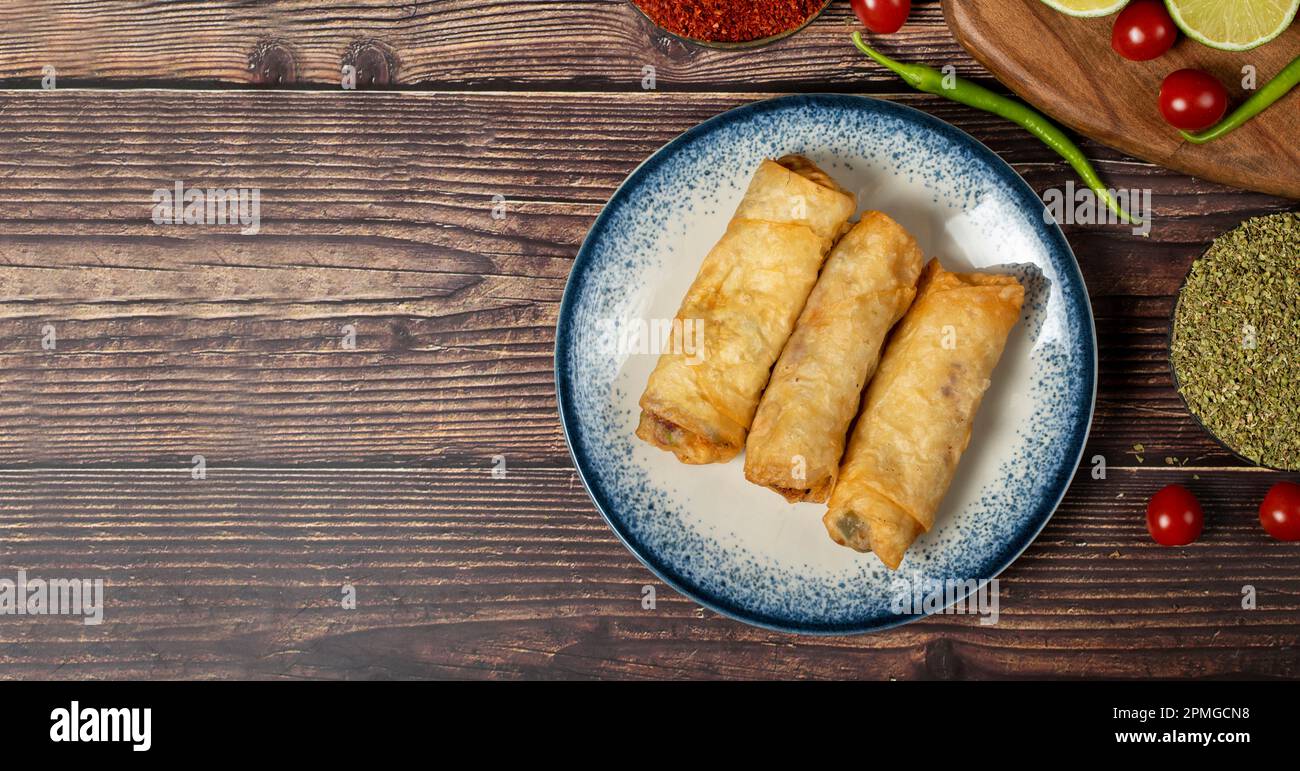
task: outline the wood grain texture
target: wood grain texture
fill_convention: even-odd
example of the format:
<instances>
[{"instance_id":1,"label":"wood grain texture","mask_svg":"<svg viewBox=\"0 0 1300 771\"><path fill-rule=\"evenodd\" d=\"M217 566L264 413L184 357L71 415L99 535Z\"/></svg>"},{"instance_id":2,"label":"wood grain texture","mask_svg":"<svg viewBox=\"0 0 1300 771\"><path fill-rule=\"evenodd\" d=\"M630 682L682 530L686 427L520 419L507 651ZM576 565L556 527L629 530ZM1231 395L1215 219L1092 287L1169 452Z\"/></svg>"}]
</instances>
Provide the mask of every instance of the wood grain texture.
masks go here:
<instances>
[{"instance_id":1,"label":"wood grain texture","mask_svg":"<svg viewBox=\"0 0 1300 771\"><path fill-rule=\"evenodd\" d=\"M58 66L60 91L0 90L0 425L0 575L107 578L105 624L90 628L65 617L0 621L0 678L690 678L1299 677L1300 609L1294 549L1264 538L1249 507L1279 475L1241 467L1190 422L1170 384L1164 342L1173 294L1187 267L1213 237L1248 215L1292 209L1293 203L1172 173L1086 141L1082 146L1113 185L1152 189L1156 215L1149 239L1117 226L1067 226L1095 304L1101 368L1096 420L1085 455L1107 458L1107 479L1079 476L1046 531L1004 576L1000 624L951 615L864 637L809 639L756 630L705 611L658 582L619 543L594 510L571 466L555 413L552 355L556 311L572 259L606 199L638 163L679 132L726 109L784 91L870 90L930 112L963 128L1011 163L1037 191L1062 187L1072 174L1051 152L995 117L907 90L842 42L850 24L846 2L793 39L751 55L685 49L648 32L622 2L126 3L91 1L5 4L0 10L0 80L34 89L44 63ZM174 183L262 189L261 233L245 237L224 226L157 226L150 221L151 191ZM1207 536L1188 549L1159 549L1146 537L1141 508L1151 491L1173 480L1193 486L1208 509ZM905 31L880 42L887 52L992 81L943 28L939 4L921 1ZM339 64L352 57L361 86L410 92L337 92ZM196 90L67 90L65 86L182 86ZM655 65L659 91L640 89L643 65ZM357 587L357 609L339 607L344 583ZM191 478L193 454L207 457L207 478ZM1245 584L1257 589L1258 609L1240 608ZM492 455L506 456L506 478L491 477ZM656 609L641 608L644 585L657 588ZM318 90L251 92L251 84ZM41 348L49 327L58 345Z\"/></svg>"},{"instance_id":2,"label":"wood grain texture","mask_svg":"<svg viewBox=\"0 0 1300 771\"><path fill-rule=\"evenodd\" d=\"M38 87L44 66L54 66L60 83L72 85L125 86L165 84L189 87L258 86L339 89L343 64L358 67L359 89L377 85L399 88L498 90L530 89L641 90L645 67L653 66L659 90L844 90L861 89L904 91L907 87L881 68L865 66L847 38L858 27L847 2L839 0L801 34L755 52L726 52L685 44L657 31L625 0L522 0L507 3L458 0L395 2L388 0L292 0L270 3L227 1L195 3L105 0L53 0L0 5L0 85ZM918 3L911 22L892 39L918 56L955 65L962 74L985 74L946 31L938 3ZM368 62L392 60L387 84L367 83ZM371 43L384 55L358 58L356 51Z\"/></svg>"},{"instance_id":3,"label":"wood grain texture","mask_svg":"<svg viewBox=\"0 0 1300 771\"><path fill-rule=\"evenodd\" d=\"M207 479L193 480L188 470L37 470L0 472L0 560L33 576L105 579L104 624L90 627L64 616L0 623L0 671L9 677L510 678L830 678L1229 677L1300 677L1300 584L1291 547L1267 539L1241 504L1262 494L1270 475L1246 471L1205 472L1193 485L1201 492L1211 526L1200 543L1181 550L1159 548L1146 534L1141 510L1152 480L1132 471L1116 471L1103 481L1080 479L1037 543L1002 576L998 624L982 627L973 616L940 616L885 633L855 637L803 638L746 627L699 608L650 576L607 530L568 466L519 466L494 480L486 463L429 469L307 470L208 469ZM343 586L356 587L356 609L341 608ZM1245 585L1256 590L1257 608L1241 609ZM642 608L643 586L655 587L655 609Z\"/></svg>"},{"instance_id":4,"label":"wood grain texture","mask_svg":"<svg viewBox=\"0 0 1300 771\"><path fill-rule=\"evenodd\" d=\"M168 465L201 453L213 462L275 465L413 463L505 453L532 461L562 462L568 457L556 418L552 379L554 322L571 259L605 200L639 160L694 123L762 95L547 95L121 92L8 92L0 94L0 203L10 215L0 223L0 377L5 379L0 460L4 465ZM1189 264L1213 236L1247 214L1278 210L1278 200L1201 184L1090 146L1114 184L1153 188L1157 216L1151 237L1140 239L1121 226L1069 228L1097 309L1102 379L1092 448L1116 464L1137 464L1133 444L1146 447L1144 463L1236 464L1189 420L1170 384L1164 335L1173 294ZM261 232L242 237L233 226L159 226L151 221L152 191L180 179L192 185L261 188ZM1061 186L1072 177L1065 166L1011 125L933 96L895 97L959 124L1008 159L1038 189ZM46 324L56 331L55 351L40 347ZM505 200L505 219L491 217L495 194ZM342 348L348 325L356 331L356 349Z\"/></svg>"},{"instance_id":5,"label":"wood grain texture","mask_svg":"<svg viewBox=\"0 0 1300 771\"><path fill-rule=\"evenodd\" d=\"M1262 86L1300 54L1300 25L1293 25L1272 42L1248 52L1220 52L1183 37L1169 52L1154 60L1139 63L1125 60L1110 48L1113 18L1071 18L1036 0L944 0L944 9L954 36L994 75L1027 101L1079 132L1132 155L1203 178L1300 200L1300 147L1295 140L1297 117L1300 113L1300 90L1293 91L1247 124L1228 135L1202 146L1188 143L1164 121L1156 104L1161 83L1168 73L1185 68L1202 69L1218 77L1238 104L1248 96L1240 87L1243 65L1255 66L1258 86Z\"/></svg>"}]
</instances>

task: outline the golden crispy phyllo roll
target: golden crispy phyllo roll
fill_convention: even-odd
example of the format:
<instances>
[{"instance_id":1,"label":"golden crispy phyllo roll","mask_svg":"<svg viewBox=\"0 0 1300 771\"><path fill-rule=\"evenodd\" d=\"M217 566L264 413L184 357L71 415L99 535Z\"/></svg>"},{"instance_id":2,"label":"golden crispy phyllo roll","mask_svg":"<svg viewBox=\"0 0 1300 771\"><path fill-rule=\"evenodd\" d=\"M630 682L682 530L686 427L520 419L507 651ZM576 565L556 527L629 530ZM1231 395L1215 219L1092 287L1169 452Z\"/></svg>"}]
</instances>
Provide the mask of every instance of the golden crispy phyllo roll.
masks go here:
<instances>
[{"instance_id":1,"label":"golden crispy phyllo roll","mask_svg":"<svg viewBox=\"0 0 1300 771\"><path fill-rule=\"evenodd\" d=\"M776 491L790 501L826 502L836 479L850 424L858 411L863 388L875 372L886 335L912 303L923 264L922 254L911 234L885 214L871 210L835 245L780 357L761 400L746 444L745 475L748 480Z\"/></svg>"},{"instance_id":2,"label":"golden crispy phyllo roll","mask_svg":"<svg viewBox=\"0 0 1300 771\"><path fill-rule=\"evenodd\" d=\"M642 412L636 434L651 444L674 453L684 463L726 462L740 453L769 373L814 285L823 260L856 208L855 196L843 190L811 162L799 156L789 156L761 163L723 236L706 257L677 314L678 321L699 331L703 352L672 349L662 353L639 402Z\"/></svg>"},{"instance_id":3,"label":"golden crispy phyllo roll","mask_svg":"<svg viewBox=\"0 0 1300 771\"><path fill-rule=\"evenodd\" d=\"M1019 317L1025 291L1015 278L1007 275L949 273L932 260L921 277L917 298L887 343L878 371L868 387L823 521L833 541L860 551L872 551L890 568L896 570L914 539L929 530L970 438L974 418L1009 334Z\"/></svg>"}]
</instances>

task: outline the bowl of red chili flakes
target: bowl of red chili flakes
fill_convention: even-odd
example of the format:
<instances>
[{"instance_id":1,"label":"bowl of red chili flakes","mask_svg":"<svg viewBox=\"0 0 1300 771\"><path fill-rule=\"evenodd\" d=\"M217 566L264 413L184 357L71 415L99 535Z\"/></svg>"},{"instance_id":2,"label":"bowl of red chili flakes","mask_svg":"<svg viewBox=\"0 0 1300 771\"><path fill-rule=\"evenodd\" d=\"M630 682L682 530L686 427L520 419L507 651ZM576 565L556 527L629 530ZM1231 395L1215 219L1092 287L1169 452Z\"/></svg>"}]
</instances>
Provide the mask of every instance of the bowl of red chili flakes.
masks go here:
<instances>
[{"instance_id":1,"label":"bowl of red chili flakes","mask_svg":"<svg viewBox=\"0 0 1300 771\"><path fill-rule=\"evenodd\" d=\"M762 3L751 0L630 0L632 6L661 31L675 38L700 46L724 49L758 48L785 38L806 27L830 5L830 0L768 0Z\"/></svg>"}]
</instances>

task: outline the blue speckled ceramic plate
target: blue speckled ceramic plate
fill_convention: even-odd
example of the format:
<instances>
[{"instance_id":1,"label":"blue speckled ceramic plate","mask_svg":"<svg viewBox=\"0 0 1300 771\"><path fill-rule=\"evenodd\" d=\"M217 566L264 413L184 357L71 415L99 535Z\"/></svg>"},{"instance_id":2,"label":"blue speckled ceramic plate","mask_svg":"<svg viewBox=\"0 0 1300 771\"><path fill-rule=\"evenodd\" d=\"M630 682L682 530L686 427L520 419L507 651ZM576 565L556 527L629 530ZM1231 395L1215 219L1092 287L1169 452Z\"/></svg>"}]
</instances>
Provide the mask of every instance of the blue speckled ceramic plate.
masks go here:
<instances>
[{"instance_id":1,"label":"blue speckled ceramic plate","mask_svg":"<svg viewBox=\"0 0 1300 771\"><path fill-rule=\"evenodd\" d=\"M1086 440L1094 402L1096 375L1095 333L1087 293L1070 248L1033 191L1005 162L967 134L925 113L887 101L843 95L791 96L747 105L706 121L668 144L633 172L608 203L576 258L562 304L557 330L556 371L560 415L578 472L600 512L632 552L662 580L708 608L757 626L810 634L856 633L890 627L915 618L890 609L901 581L994 578L1020 554L1048 521L1073 476ZM789 153L804 153L859 197L861 207L884 211L912 232L928 257L938 256L949 270L997 269L1017 273L1028 288L1024 316L1013 332L976 420L973 436L933 528L913 545L896 575L875 558L833 544L822 525L823 504L791 504L743 478L743 457L726 464L687 466L634 437L640 397L657 356L620 352L615 333L625 321L672 318L706 253L721 235L760 160Z\"/></svg>"}]
</instances>

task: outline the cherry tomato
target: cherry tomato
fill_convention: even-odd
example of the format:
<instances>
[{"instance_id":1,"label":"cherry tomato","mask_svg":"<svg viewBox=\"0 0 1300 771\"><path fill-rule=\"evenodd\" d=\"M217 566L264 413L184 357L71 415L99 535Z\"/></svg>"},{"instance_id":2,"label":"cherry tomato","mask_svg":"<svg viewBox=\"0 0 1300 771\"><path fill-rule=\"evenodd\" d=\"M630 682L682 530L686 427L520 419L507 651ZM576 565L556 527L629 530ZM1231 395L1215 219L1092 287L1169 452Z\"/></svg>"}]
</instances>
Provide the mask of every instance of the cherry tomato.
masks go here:
<instances>
[{"instance_id":1,"label":"cherry tomato","mask_svg":"<svg viewBox=\"0 0 1300 771\"><path fill-rule=\"evenodd\" d=\"M1300 484L1283 481L1275 484L1266 495L1260 507L1260 518L1262 526L1273 538L1284 541L1300 541Z\"/></svg>"},{"instance_id":2,"label":"cherry tomato","mask_svg":"<svg viewBox=\"0 0 1300 771\"><path fill-rule=\"evenodd\" d=\"M1212 126L1221 119L1227 108L1227 91L1219 81L1204 71L1193 69L1180 69L1165 77L1160 90L1159 101L1160 109L1166 121L1175 127L1187 131L1198 131Z\"/></svg>"},{"instance_id":3,"label":"cherry tomato","mask_svg":"<svg viewBox=\"0 0 1300 771\"><path fill-rule=\"evenodd\" d=\"M1166 546L1178 546L1190 544L1200 536L1203 528L1203 513L1200 505L1195 496L1187 489L1179 485L1170 485L1157 492L1151 499L1147 508L1147 518L1148 530L1155 541Z\"/></svg>"},{"instance_id":4,"label":"cherry tomato","mask_svg":"<svg viewBox=\"0 0 1300 771\"><path fill-rule=\"evenodd\" d=\"M1133 0L1117 17L1112 34L1112 48L1124 58L1135 61L1143 61L1156 58L1167 52L1177 39L1177 28L1161 0Z\"/></svg>"},{"instance_id":5,"label":"cherry tomato","mask_svg":"<svg viewBox=\"0 0 1300 771\"><path fill-rule=\"evenodd\" d=\"M851 6L861 23L872 32L880 34L890 34L899 30L905 23L910 13L911 5L911 0L851 0Z\"/></svg>"}]
</instances>

